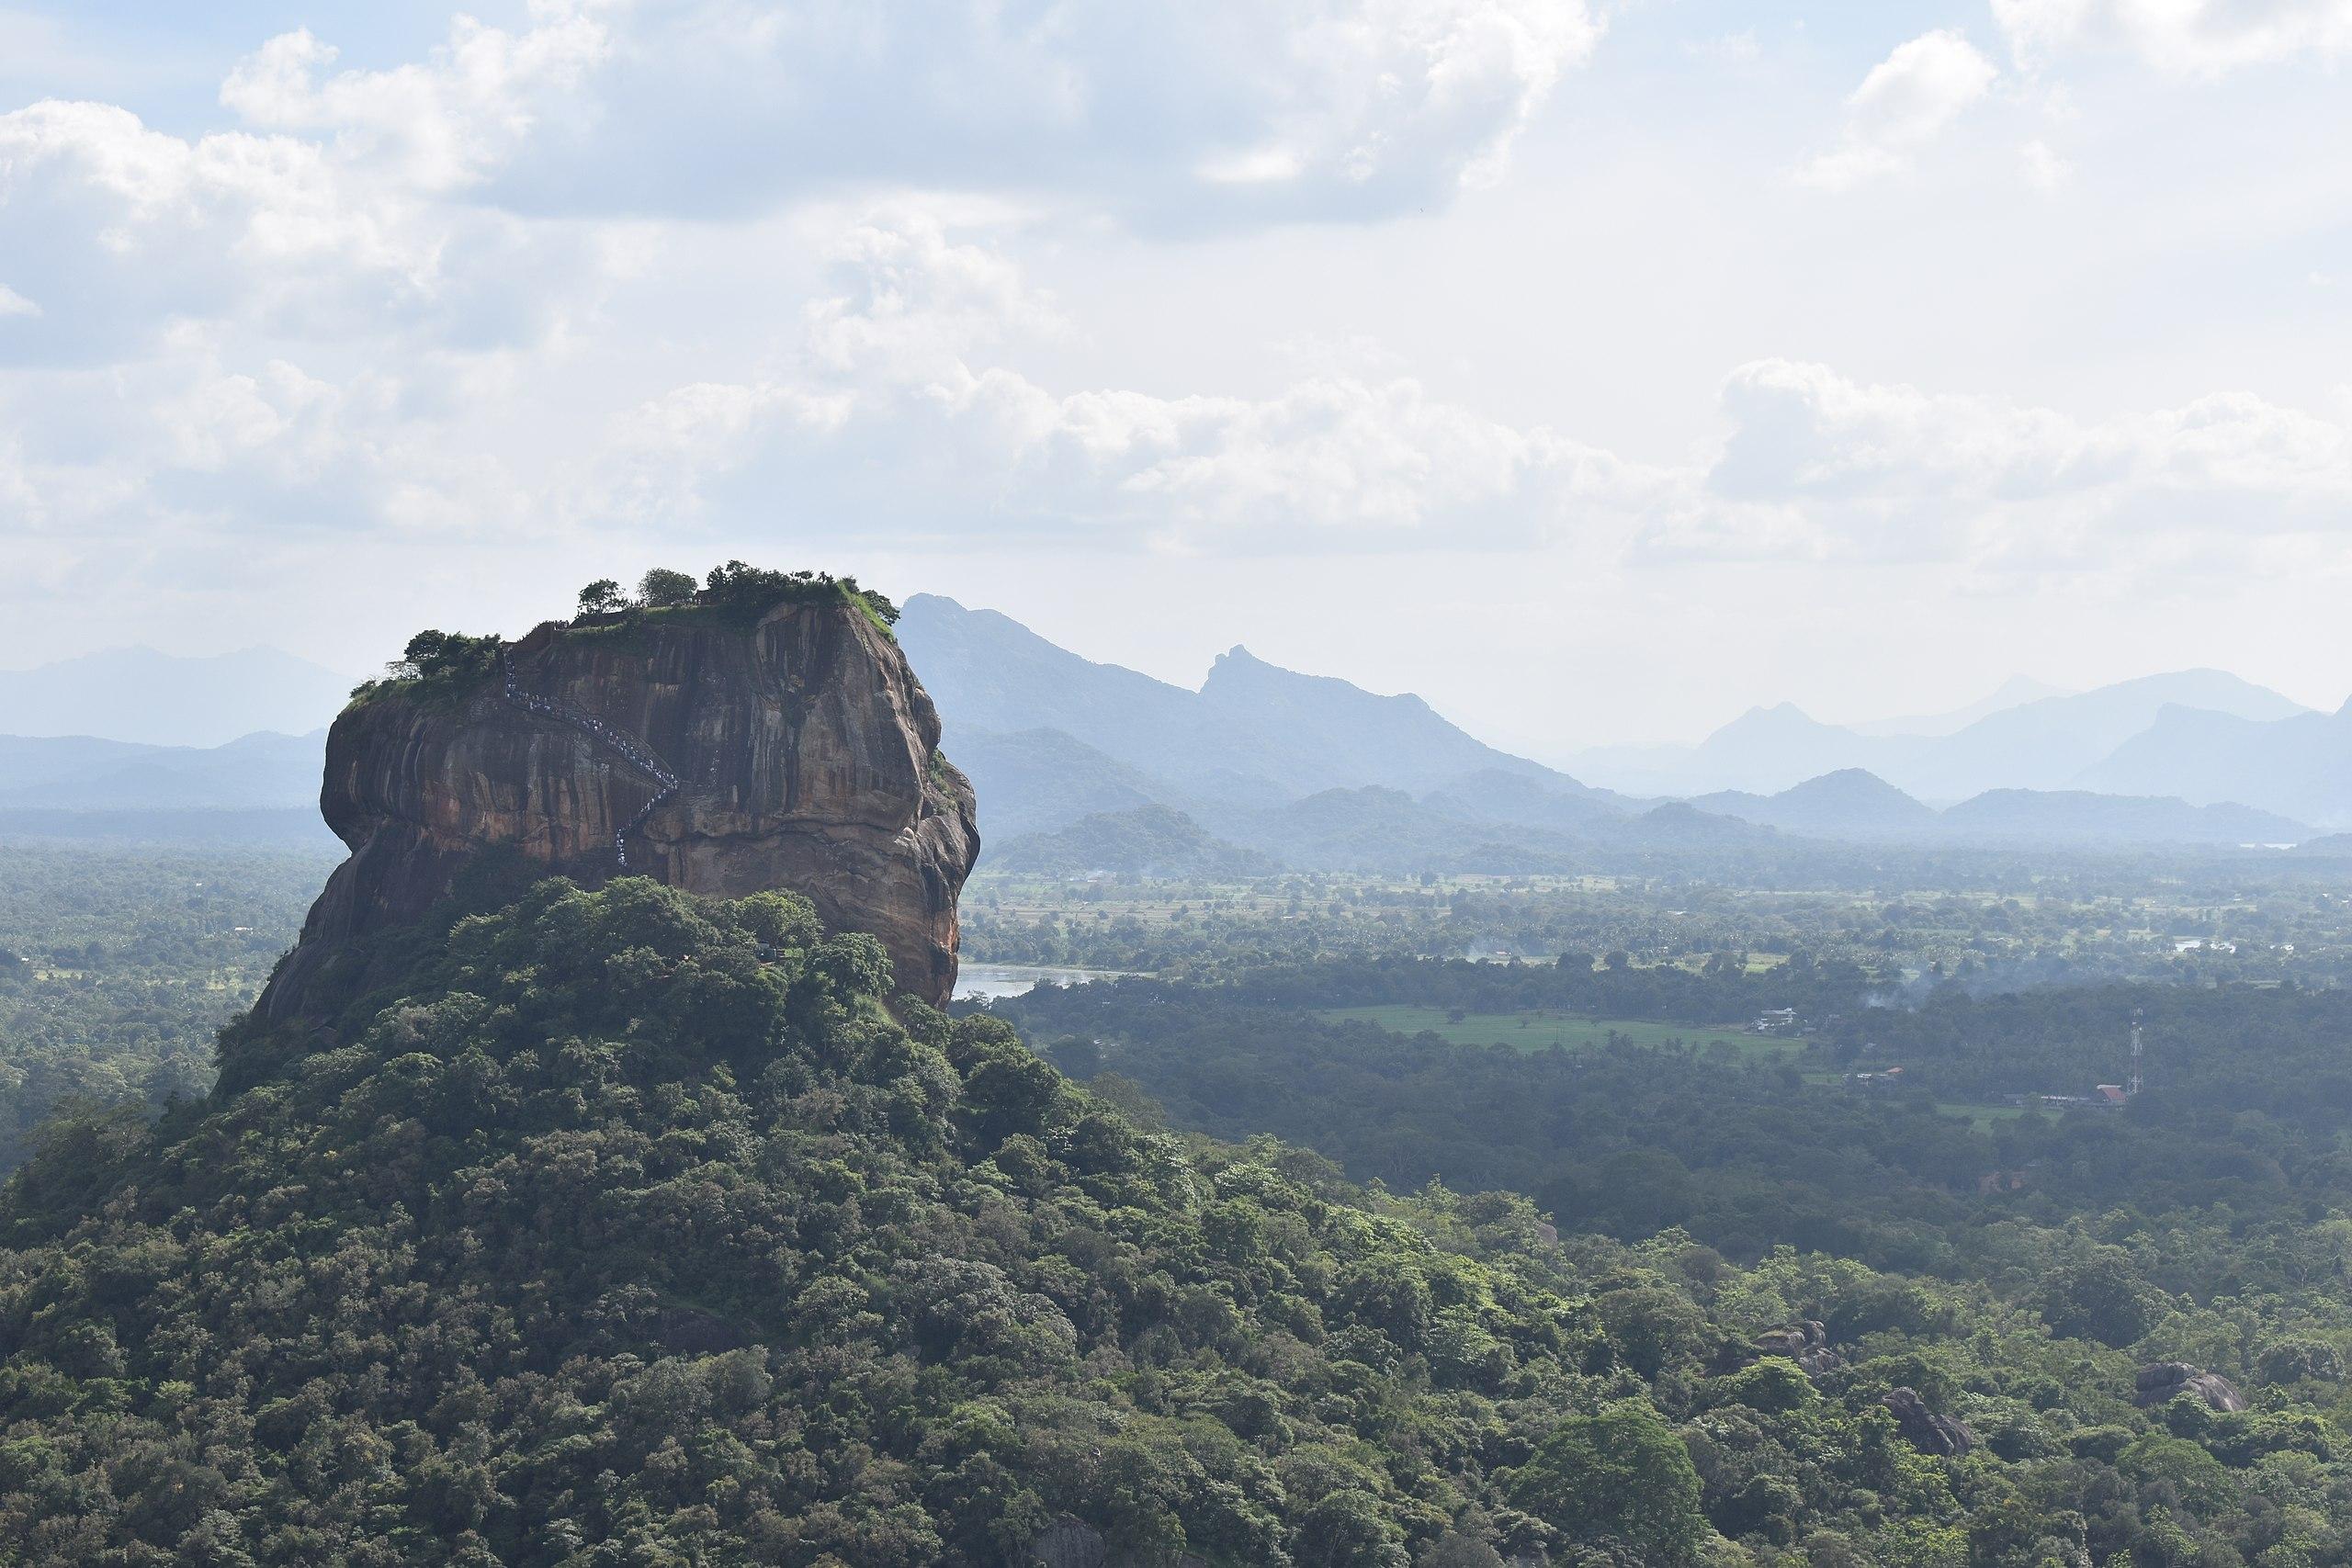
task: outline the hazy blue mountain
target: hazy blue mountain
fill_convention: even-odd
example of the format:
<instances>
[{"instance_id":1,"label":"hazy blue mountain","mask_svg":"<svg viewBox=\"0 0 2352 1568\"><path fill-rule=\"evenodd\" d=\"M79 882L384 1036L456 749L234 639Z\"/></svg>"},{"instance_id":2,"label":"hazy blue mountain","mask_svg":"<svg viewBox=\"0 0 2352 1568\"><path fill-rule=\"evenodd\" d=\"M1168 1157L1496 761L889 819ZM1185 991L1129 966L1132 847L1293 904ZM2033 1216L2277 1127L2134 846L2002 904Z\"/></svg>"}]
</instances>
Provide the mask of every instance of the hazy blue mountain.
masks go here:
<instances>
[{"instance_id":1,"label":"hazy blue mountain","mask_svg":"<svg viewBox=\"0 0 2352 1568\"><path fill-rule=\"evenodd\" d=\"M185 658L133 647L77 657L23 671L0 671L0 733L28 737L84 736L163 746L215 747L260 730L299 736L324 727L341 710L353 680L281 650L259 647L216 657Z\"/></svg>"},{"instance_id":2,"label":"hazy blue mountain","mask_svg":"<svg viewBox=\"0 0 2352 1568\"><path fill-rule=\"evenodd\" d=\"M2064 789L2174 705L2264 721L2307 712L2289 698L2222 671L2197 670L2145 677L2070 695L2046 697L1996 710L1945 735L1869 734L1815 720L1792 704L1752 709L1693 747L1598 748L1577 755L1579 772L1599 783L1631 791L1688 795L1727 790L1770 795L1809 778L1860 768L1930 804L1955 801L1996 788ZM2177 794L2175 787L2151 784L2152 793Z\"/></svg>"},{"instance_id":3,"label":"hazy blue mountain","mask_svg":"<svg viewBox=\"0 0 2352 1568\"><path fill-rule=\"evenodd\" d=\"M1562 793L1583 791L1577 782L1475 739L1410 694L1384 697L1340 680L1282 670L1237 647L1217 659L1199 692L1189 691L1118 666L1096 663L1057 647L1006 616L926 593L907 601L896 632L943 716L948 752L964 763L975 731L1001 737L1053 729L1131 771L1128 786L1165 804L1199 800L1238 807L1264 807L1330 789L1374 785L1416 792L1486 773L1538 779ZM1009 809L1036 827L1058 827L1086 813L1061 816L1016 801Z\"/></svg>"},{"instance_id":4,"label":"hazy blue mountain","mask_svg":"<svg viewBox=\"0 0 2352 1568\"><path fill-rule=\"evenodd\" d=\"M942 748L972 782L977 795L984 851L996 840L1055 830L1087 817L1174 802L1182 794L1057 729L1037 728L1010 734L959 728L946 736Z\"/></svg>"},{"instance_id":5,"label":"hazy blue mountain","mask_svg":"<svg viewBox=\"0 0 2352 1568\"><path fill-rule=\"evenodd\" d=\"M1570 871L1580 864L1579 845L1566 837L1517 825L1467 820L1427 805L1404 791L1379 786L1326 790L1274 808L1213 818L1211 825L1226 837L1302 869L1399 873L1439 872L1491 874Z\"/></svg>"},{"instance_id":6,"label":"hazy blue mountain","mask_svg":"<svg viewBox=\"0 0 2352 1568\"><path fill-rule=\"evenodd\" d=\"M1800 839L2222 843L2293 841L2325 815L2249 792L2210 739L2187 747L2206 770L2196 791L2165 782L2154 758L2110 798L2055 792L2106 759L2120 775L2138 755L2118 746L2152 728L2258 733L2276 752L2318 759L2292 768L2272 757L2267 771L2315 796L2352 772L2352 724L2304 713L2284 696L2216 671L2188 671L2054 697L2014 678L1978 708L1915 721L1927 728L1964 718L1950 734L1870 734L1820 722L1789 703L1749 711L1695 747L1597 752L1660 793L1690 794L1694 777L1733 784L1671 807L1597 788L1483 744L1411 696L1379 696L1340 680L1284 671L1236 648L1218 659L1197 692L1069 653L1001 615L924 594L909 600L898 631L946 722L945 750L977 784L991 862L1030 835L1057 835L1052 845L1023 845L1023 858L1067 868L1091 857L1134 861L1116 842L1177 820L1299 868L1521 872L1567 868L1647 852L1745 850L1785 833ZM1966 804L1940 815L1919 797ZM1065 835L1096 817L1081 841Z\"/></svg>"},{"instance_id":7,"label":"hazy blue mountain","mask_svg":"<svg viewBox=\"0 0 2352 1568\"><path fill-rule=\"evenodd\" d=\"M1679 795L1727 791L1767 795L1824 774L1855 768L1884 773L1934 743L1924 737L1872 737L1815 719L1791 702L1752 708L1693 746L1595 748L1577 755L1579 773L1611 787L1635 793Z\"/></svg>"},{"instance_id":8,"label":"hazy blue mountain","mask_svg":"<svg viewBox=\"0 0 2352 1568\"><path fill-rule=\"evenodd\" d=\"M1171 733L1187 728L1198 694L1122 667L1090 661L1050 642L997 611L968 609L949 598L922 593L906 600L895 633L942 716L951 750L963 729L1012 734L1041 729L1057 730L1131 764L1164 754Z\"/></svg>"},{"instance_id":9,"label":"hazy blue mountain","mask_svg":"<svg viewBox=\"0 0 2352 1568\"><path fill-rule=\"evenodd\" d=\"M1619 835L1641 803L1578 785L1565 788L1553 781L1561 775L1542 776L1501 769L1482 769L1456 779L1421 795L1422 802L1432 808L1464 819L1531 827L1577 837L1607 838Z\"/></svg>"},{"instance_id":10,"label":"hazy blue mountain","mask_svg":"<svg viewBox=\"0 0 2352 1568\"><path fill-rule=\"evenodd\" d=\"M1755 708L1708 737L1697 749L1697 764L1701 772L1725 779L1732 788L1778 791L1827 773L1887 766L1918 752L1928 742L1916 738L1872 738L1812 718L1792 704L1783 703L1770 708Z\"/></svg>"},{"instance_id":11,"label":"hazy blue mountain","mask_svg":"<svg viewBox=\"0 0 2352 1568\"><path fill-rule=\"evenodd\" d=\"M301 808L254 809L126 809L117 810L0 807L0 838L141 843L161 846L229 846L314 853L321 857L322 874L347 849L324 825L314 804Z\"/></svg>"},{"instance_id":12,"label":"hazy blue mountain","mask_svg":"<svg viewBox=\"0 0 2352 1568\"><path fill-rule=\"evenodd\" d=\"M1936 737L1951 734L1989 715L2045 698L2075 694L2067 690L2025 675L2012 675L1988 695L1957 708L1938 713L1904 716L1854 723L1845 727L1863 736L1905 736Z\"/></svg>"},{"instance_id":13,"label":"hazy blue mountain","mask_svg":"<svg viewBox=\"0 0 2352 1568\"><path fill-rule=\"evenodd\" d=\"M1691 798L1690 808L1815 839L1903 839L1968 842L2100 842L2157 844L2293 843L2311 832L2303 823L2272 813L2231 804L2194 805L2178 799L2064 791L2001 790L1985 792L1939 812L1864 771L1845 769L1769 796L1727 791Z\"/></svg>"},{"instance_id":14,"label":"hazy blue mountain","mask_svg":"<svg viewBox=\"0 0 2352 1568\"><path fill-rule=\"evenodd\" d=\"M1282 759L1274 776L1312 787L1374 783L1403 788L1422 788L1471 773L1488 770L1549 779L1570 790L1582 788L1573 780L1480 742L1435 713L1417 694L1376 695L1340 679L1296 673L1265 662L1238 646L1216 659L1198 697L1214 733L1243 740L1243 755Z\"/></svg>"},{"instance_id":15,"label":"hazy blue mountain","mask_svg":"<svg viewBox=\"0 0 2352 1568\"><path fill-rule=\"evenodd\" d=\"M1698 809L1685 801L1669 801L1651 807L1636 818L1627 837L1629 843L1653 849L1700 849L1721 850L1772 841L1779 838L1776 829Z\"/></svg>"},{"instance_id":16,"label":"hazy blue mountain","mask_svg":"<svg viewBox=\"0 0 2352 1568\"><path fill-rule=\"evenodd\" d=\"M2352 826L2352 703L2335 714L2302 713L2267 720L2176 706L2162 709L2154 723L2079 773L2073 782L2081 787L2120 793L2165 792L2201 805L2233 800L2331 828Z\"/></svg>"},{"instance_id":17,"label":"hazy blue mountain","mask_svg":"<svg viewBox=\"0 0 2352 1568\"><path fill-rule=\"evenodd\" d=\"M48 738L0 737L0 807L129 811L316 809L323 761L325 731L304 735L254 734L212 748L162 747L75 737Z\"/></svg>"},{"instance_id":18,"label":"hazy blue mountain","mask_svg":"<svg viewBox=\"0 0 2352 1568\"><path fill-rule=\"evenodd\" d=\"M2276 814L2236 805L2194 806L2176 798L2132 797L2077 791L1999 790L1988 792L1950 807L1940 815L1939 826L1947 835L1988 840L2199 844L2293 843L2312 835L2308 825Z\"/></svg>"},{"instance_id":19,"label":"hazy blue mountain","mask_svg":"<svg viewBox=\"0 0 2352 1568\"><path fill-rule=\"evenodd\" d=\"M1935 810L1862 769L1843 769L1808 780L1770 796L1733 791L1693 797L1688 804L1700 810L1808 836L1834 838L1916 833L1931 829L1938 820Z\"/></svg>"},{"instance_id":20,"label":"hazy blue mountain","mask_svg":"<svg viewBox=\"0 0 2352 1568\"><path fill-rule=\"evenodd\" d=\"M1884 777L1925 799L1959 799L1994 789L2062 790L2138 733L2151 728L2167 706L2188 707L2252 719L2276 720L2309 711L2277 693L2217 670L2192 670L2123 682L2072 696L2047 698L1989 716L1928 745L1916 757L1884 771ZM2154 788L2161 795L2179 793L2168 784Z\"/></svg>"},{"instance_id":21,"label":"hazy blue mountain","mask_svg":"<svg viewBox=\"0 0 2352 1568\"><path fill-rule=\"evenodd\" d=\"M1087 816L1056 833L1024 835L990 854L996 869L1064 874L1110 871L1168 878L1256 876L1280 869L1269 855L1217 839L1183 812L1151 804L1125 811Z\"/></svg>"},{"instance_id":22,"label":"hazy blue mountain","mask_svg":"<svg viewBox=\"0 0 2352 1568\"><path fill-rule=\"evenodd\" d=\"M0 794L30 789L131 763L162 749L152 746L88 737L25 737L0 734Z\"/></svg>"}]
</instances>

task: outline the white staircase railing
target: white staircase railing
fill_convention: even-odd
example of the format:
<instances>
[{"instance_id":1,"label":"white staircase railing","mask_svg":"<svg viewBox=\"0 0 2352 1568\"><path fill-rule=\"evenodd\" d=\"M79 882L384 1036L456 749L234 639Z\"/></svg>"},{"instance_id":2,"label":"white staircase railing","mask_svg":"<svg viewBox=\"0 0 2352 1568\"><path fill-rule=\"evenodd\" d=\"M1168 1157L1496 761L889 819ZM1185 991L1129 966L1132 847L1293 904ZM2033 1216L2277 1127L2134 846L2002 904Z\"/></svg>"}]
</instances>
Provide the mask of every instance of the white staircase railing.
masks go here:
<instances>
[{"instance_id":1,"label":"white staircase railing","mask_svg":"<svg viewBox=\"0 0 2352 1568\"><path fill-rule=\"evenodd\" d=\"M628 869L627 842L650 817L678 792L682 781L653 750L639 740L582 709L520 689L509 658L502 651L503 695L507 701L532 713L560 722L608 746L657 784L657 792L614 832L614 847L620 869Z\"/></svg>"}]
</instances>

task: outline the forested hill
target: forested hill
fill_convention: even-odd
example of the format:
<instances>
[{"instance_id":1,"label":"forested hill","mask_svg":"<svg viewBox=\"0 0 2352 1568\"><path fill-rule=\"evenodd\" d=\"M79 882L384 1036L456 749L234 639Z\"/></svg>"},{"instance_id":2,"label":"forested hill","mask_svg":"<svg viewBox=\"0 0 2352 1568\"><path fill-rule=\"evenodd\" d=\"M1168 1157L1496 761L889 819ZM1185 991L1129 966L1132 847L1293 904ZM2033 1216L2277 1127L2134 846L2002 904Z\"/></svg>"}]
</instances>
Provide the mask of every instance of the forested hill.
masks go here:
<instances>
[{"instance_id":1,"label":"forested hill","mask_svg":"<svg viewBox=\"0 0 2352 1568\"><path fill-rule=\"evenodd\" d=\"M1062 1078L989 1015L954 1020L889 992L888 962L869 937L825 935L792 895L717 903L629 879L593 894L548 881L511 907L413 931L398 982L347 1010L335 1040L232 1028L220 1091L144 1129L133 1114L61 1122L0 1198L0 1535L9 1562L1026 1564L1037 1561L1220 1564L2073 1564L2146 1541L2341 1551L2347 1482L2331 1428L2309 1413L2336 1365L2324 1337L2267 1348L2260 1412L2216 1412L2199 1392L2134 1403L2135 1359L2102 1344L2095 1310L2044 1325L1970 1290L1781 1251L1746 1269L1675 1233L1633 1247L1589 1236L1554 1243L1524 1199L1355 1191L1312 1155L1175 1138ZM2083 1238L2051 1271L2065 1311L2113 1293L2116 1253Z\"/></svg>"}]
</instances>

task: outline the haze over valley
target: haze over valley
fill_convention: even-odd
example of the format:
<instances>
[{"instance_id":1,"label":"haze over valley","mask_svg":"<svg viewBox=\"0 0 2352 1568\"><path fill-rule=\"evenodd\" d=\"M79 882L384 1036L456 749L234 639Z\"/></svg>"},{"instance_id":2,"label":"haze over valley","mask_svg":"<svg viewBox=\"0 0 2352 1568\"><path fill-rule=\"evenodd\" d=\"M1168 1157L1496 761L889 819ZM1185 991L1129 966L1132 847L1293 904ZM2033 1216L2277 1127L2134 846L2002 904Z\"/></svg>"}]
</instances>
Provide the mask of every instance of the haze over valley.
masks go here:
<instances>
[{"instance_id":1,"label":"haze over valley","mask_svg":"<svg viewBox=\"0 0 2352 1568\"><path fill-rule=\"evenodd\" d=\"M1702 817L1727 843L1739 825L1817 839L2286 846L2352 827L2352 718L2317 712L2217 670L2148 676L2085 693L2053 693L2021 676L1962 711L1843 726L1817 723L1791 704L1752 711L1690 747L1547 747L1568 765L1551 768L1478 740L1412 695L1377 696L1340 678L1280 670L1238 646L1217 657L1196 691L1058 648L1003 615L923 593L907 601L899 636L928 669L956 755L984 786L982 825L992 844L1061 834L1085 818L1136 817L1139 831L1173 822L1207 842L1306 869L1562 869L1581 846L1669 846ZM261 716L293 726L339 706L336 677L266 650L214 661L134 650L0 676L0 716L28 732L0 738L0 812L307 812L325 733L260 730L215 746L159 745L156 736L216 733ZM217 832L222 824L183 815L157 832ZM1074 846L1022 844L1021 855L1070 858Z\"/></svg>"},{"instance_id":2,"label":"haze over valley","mask_svg":"<svg viewBox=\"0 0 2352 1568\"><path fill-rule=\"evenodd\" d=\"M17 2L0 6L0 1568L2342 1568L2352 1560L2352 0L662 0Z\"/></svg>"}]
</instances>

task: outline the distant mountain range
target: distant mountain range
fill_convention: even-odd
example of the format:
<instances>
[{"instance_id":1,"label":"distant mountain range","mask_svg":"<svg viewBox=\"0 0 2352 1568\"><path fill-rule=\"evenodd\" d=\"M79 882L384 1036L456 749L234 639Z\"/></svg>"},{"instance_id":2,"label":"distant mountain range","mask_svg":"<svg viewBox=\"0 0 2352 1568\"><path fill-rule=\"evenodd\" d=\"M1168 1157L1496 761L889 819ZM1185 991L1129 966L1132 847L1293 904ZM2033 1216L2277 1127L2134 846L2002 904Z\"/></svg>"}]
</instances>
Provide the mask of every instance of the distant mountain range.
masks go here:
<instances>
[{"instance_id":1,"label":"distant mountain range","mask_svg":"<svg viewBox=\"0 0 2352 1568\"><path fill-rule=\"evenodd\" d=\"M2197 805L2233 799L2324 821L2352 811L2352 788L2308 791L2294 807L2268 798L2250 802L2237 785L2253 776L2249 771L2196 771L2208 742L2194 714L2257 727L2323 718L2277 693L2219 671L2195 670L2126 681L2086 693L2035 696L1994 706L2001 693L1955 728L1941 728L1958 714L1856 728L1824 724L1790 704L1751 710L1692 747L1591 748L1574 759L1583 775L1631 792L1683 795L1728 790L1768 795L1826 774L1860 768L1931 804L1957 802L1994 789L2088 790L2186 797ZM2182 731L2177 739L2141 744L2162 725ZM1890 726L1908 721L1926 726L1920 733L1897 733ZM2033 689L2012 682L2002 692L2015 697ZM2134 760L2131 767L2113 765L2120 756Z\"/></svg>"},{"instance_id":2,"label":"distant mountain range","mask_svg":"<svg viewBox=\"0 0 2352 1568\"><path fill-rule=\"evenodd\" d=\"M1218 840L1187 816L1164 806L1148 805L1123 811L1088 815L1058 832L1030 834L1013 840L994 857L1001 869L1067 874L1110 870L1166 878L1223 878L1268 874L1283 869L1270 856Z\"/></svg>"},{"instance_id":3,"label":"distant mountain range","mask_svg":"<svg viewBox=\"0 0 2352 1568\"><path fill-rule=\"evenodd\" d=\"M2013 675L1985 697L1954 709L1934 714L1914 715L1859 722L1845 727L1865 736L1893 735L1920 737L1947 736L1988 715L2043 698L2072 695L2072 692L2024 675Z\"/></svg>"},{"instance_id":4,"label":"distant mountain range","mask_svg":"<svg viewBox=\"0 0 2352 1568\"><path fill-rule=\"evenodd\" d=\"M353 680L283 651L261 647L213 657L179 657L140 647L77 656L28 670L0 671L0 735L25 737L86 737L158 746L210 748L258 732L301 735L326 726L345 705Z\"/></svg>"},{"instance_id":5,"label":"distant mountain range","mask_svg":"<svg viewBox=\"0 0 2352 1568\"><path fill-rule=\"evenodd\" d=\"M2192 805L2177 798L2134 796L2078 791L1992 790L1938 811L1865 771L1851 768L1813 779L1770 796L1725 791L1694 798L1688 805L1710 813L1815 838L1954 840L1983 842L2163 843L2211 845L2292 844L2311 836L2309 826L2278 815L2233 804Z\"/></svg>"},{"instance_id":6,"label":"distant mountain range","mask_svg":"<svg viewBox=\"0 0 2352 1568\"><path fill-rule=\"evenodd\" d=\"M2330 828L2352 827L2352 702L2334 714L2304 712L2267 719L2177 705L2165 707L2151 725L2080 774L2078 782L2088 789L2134 793L2159 790L2196 802L2237 801L2284 813Z\"/></svg>"},{"instance_id":7,"label":"distant mountain range","mask_svg":"<svg viewBox=\"0 0 2352 1568\"><path fill-rule=\"evenodd\" d=\"M896 631L944 717L947 752L975 781L990 863L1046 873L1101 869L1234 875L1250 867L1517 873L1654 865L1694 855L1774 855L1818 840L1933 843L2224 845L2298 842L2352 825L2352 711L2324 716L2218 671L2190 671L2066 694L2018 678L1963 709L1851 728L1819 723L1791 705L1751 711L1694 747L1587 751L1603 788L1479 741L1412 695L1377 695L1339 679L1284 671L1238 647L1216 658L1198 691L1080 657L1000 614L921 594L907 602ZM0 736L0 830L174 837L229 832L223 813L254 813L258 835L281 813L314 827L326 718L343 703L343 678L268 649L199 660L131 649L0 676L0 716L23 729L57 723L79 733ZM300 733L242 733L210 745L157 743L141 735L210 732L244 716L293 714L312 719Z\"/></svg>"},{"instance_id":8,"label":"distant mountain range","mask_svg":"<svg viewBox=\"0 0 2352 1568\"><path fill-rule=\"evenodd\" d=\"M1416 695L1375 696L1342 680L1296 673L1265 663L1239 646L1218 657L1199 691L1187 690L1121 667L1092 662L1049 642L1005 615L927 593L908 600L896 630L916 671L958 739L974 731L1003 736L1046 729L1071 738L1174 790L1204 799L1272 805L1325 789L1372 784L1407 790L1423 790L1482 769L1544 778L1581 792L1576 781L1478 741L1439 716Z\"/></svg>"},{"instance_id":9,"label":"distant mountain range","mask_svg":"<svg viewBox=\"0 0 2352 1568\"><path fill-rule=\"evenodd\" d=\"M2285 698L2217 671L2188 671L2071 694L2017 681L1974 709L1910 721L1945 733L1875 734L1817 723L1792 706L1755 711L1695 748L1652 750L1679 777L1713 773L1763 783L1675 803L1603 789L1476 740L1412 695L1378 696L1340 680L1280 670L1238 647L1216 660L1198 692L1080 658L999 614L922 594L908 601L897 632L944 716L946 750L975 781L991 863L1021 869L1226 863L1251 852L1298 868L1520 872L1591 867L1597 857L1748 851L1799 838L1935 842L2226 845L2298 841L2312 830L2285 814L2139 788L2129 798L2067 788L2074 778L2189 699L2251 723L2313 717ZM1957 804L1940 811L1862 763L1875 758Z\"/></svg>"},{"instance_id":10,"label":"distant mountain range","mask_svg":"<svg viewBox=\"0 0 2352 1568\"><path fill-rule=\"evenodd\" d=\"M0 736L0 809L101 810L122 811L316 808L323 763L325 730L298 736L257 732L215 748L169 747L78 737L43 738Z\"/></svg>"}]
</instances>

